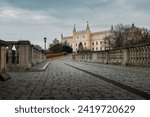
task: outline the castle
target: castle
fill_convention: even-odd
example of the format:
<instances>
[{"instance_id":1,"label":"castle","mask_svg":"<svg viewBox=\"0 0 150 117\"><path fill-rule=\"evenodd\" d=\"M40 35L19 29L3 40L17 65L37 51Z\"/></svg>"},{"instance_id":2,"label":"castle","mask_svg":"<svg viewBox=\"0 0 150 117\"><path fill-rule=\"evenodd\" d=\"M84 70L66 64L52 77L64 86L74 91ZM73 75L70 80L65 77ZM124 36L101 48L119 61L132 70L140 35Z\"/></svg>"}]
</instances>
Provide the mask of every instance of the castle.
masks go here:
<instances>
[{"instance_id":1,"label":"castle","mask_svg":"<svg viewBox=\"0 0 150 117\"><path fill-rule=\"evenodd\" d=\"M99 51L108 49L108 47L104 38L112 33L113 27L112 25L110 30L109 30L97 32L91 32L90 27L88 21L87 23L86 30L78 31L76 31L76 28L74 24L73 35L73 36L64 37L62 33L61 36L61 42L63 43L67 42L73 49L74 53L75 52L79 51L84 50Z\"/></svg>"}]
</instances>

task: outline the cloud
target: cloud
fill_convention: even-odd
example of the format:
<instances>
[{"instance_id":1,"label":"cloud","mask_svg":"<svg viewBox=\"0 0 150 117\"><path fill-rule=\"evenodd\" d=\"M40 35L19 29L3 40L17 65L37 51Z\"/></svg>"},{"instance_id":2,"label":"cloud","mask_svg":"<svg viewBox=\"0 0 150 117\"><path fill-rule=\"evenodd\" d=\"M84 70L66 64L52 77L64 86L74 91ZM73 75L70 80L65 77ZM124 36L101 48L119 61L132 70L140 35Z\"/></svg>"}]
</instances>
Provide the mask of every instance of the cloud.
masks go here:
<instances>
[{"instance_id":1,"label":"cloud","mask_svg":"<svg viewBox=\"0 0 150 117\"><path fill-rule=\"evenodd\" d=\"M84 30L86 26L86 21L89 21L91 28L92 32L97 31L109 29L112 24L115 25L119 23L127 24L131 24L133 22L138 26L145 27L149 28L150 24L150 17L149 13L150 11L149 4L150 4L149 0L145 0L141 1L137 0L94 0L62 0L64 1L56 0L17 0L19 1L13 0L1 0L0 5L0 38L3 38L7 40L12 40L27 39L31 41L32 43L39 44L43 47L43 39L45 36L48 38L48 42L55 38L59 38L61 33L64 33L64 35L71 35L72 33L73 25L76 24L77 30Z\"/></svg>"},{"instance_id":2,"label":"cloud","mask_svg":"<svg viewBox=\"0 0 150 117\"><path fill-rule=\"evenodd\" d=\"M55 18L47 14L46 12L42 11L33 11L25 9L17 8L15 8L7 6L1 6L0 9L0 16L1 22L11 22L26 23L30 23L28 24L35 23L39 23L37 24L43 23L47 23L49 20L54 21L55 21Z\"/></svg>"}]
</instances>

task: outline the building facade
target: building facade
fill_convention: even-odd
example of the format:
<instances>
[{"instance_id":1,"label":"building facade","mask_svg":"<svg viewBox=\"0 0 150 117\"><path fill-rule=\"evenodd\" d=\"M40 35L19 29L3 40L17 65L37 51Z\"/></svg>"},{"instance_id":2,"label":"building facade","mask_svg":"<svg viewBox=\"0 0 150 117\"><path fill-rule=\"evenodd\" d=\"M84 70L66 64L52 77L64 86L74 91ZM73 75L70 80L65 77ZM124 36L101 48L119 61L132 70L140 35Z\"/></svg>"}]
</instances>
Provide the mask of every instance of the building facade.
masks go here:
<instances>
[{"instance_id":1,"label":"building facade","mask_svg":"<svg viewBox=\"0 0 150 117\"><path fill-rule=\"evenodd\" d=\"M79 51L84 50L99 51L108 49L108 47L104 38L109 35L112 34L113 26L112 26L110 30L103 31L97 32L93 32L90 30L90 26L89 25L87 21L87 25L85 30L80 31L76 31L76 27L74 25L73 34L72 36L64 37L62 33L61 36L61 42L63 43L67 42L73 49L74 53L75 52Z\"/></svg>"}]
</instances>

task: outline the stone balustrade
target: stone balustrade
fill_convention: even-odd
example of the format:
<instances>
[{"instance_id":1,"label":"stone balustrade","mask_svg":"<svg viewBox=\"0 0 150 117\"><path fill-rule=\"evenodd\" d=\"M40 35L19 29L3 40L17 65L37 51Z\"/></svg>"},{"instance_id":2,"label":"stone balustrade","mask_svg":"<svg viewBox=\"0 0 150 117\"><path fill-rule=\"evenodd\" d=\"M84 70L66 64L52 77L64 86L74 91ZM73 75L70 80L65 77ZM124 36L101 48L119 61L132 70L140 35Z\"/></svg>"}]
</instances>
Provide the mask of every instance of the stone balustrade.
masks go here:
<instances>
[{"instance_id":1,"label":"stone balustrade","mask_svg":"<svg viewBox=\"0 0 150 117\"><path fill-rule=\"evenodd\" d=\"M144 45L146 46L133 47L128 49L129 58L128 61L129 59L128 63L131 64L144 64L149 65L150 63L150 45Z\"/></svg>"},{"instance_id":2,"label":"stone balustrade","mask_svg":"<svg viewBox=\"0 0 150 117\"><path fill-rule=\"evenodd\" d=\"M31 68L32 66L42 62L46 60L46 56L43 50L41 50L38 48L37 48L28 41L12 41L7 43L9 43L9 45L7 51L7 59L6 57L7 65L7 71L25 71Z\"/></svg>"},{"instance_id":3,"label":"stone balustrade","mask_svg":"<svg viewBox=\"0 0 150 117\"><path fill-rule=\"evenodd\" d=\"M114 64L129 65L146 66L150 66L150 45L148 42L147 44L139 45L126 48L127 47L116 49L108 50L93 52L85 52L79 53L75 55L73 55L73 59L80 61L91 62L95 62L109 64Z\"/></svg>"}]
</instances>

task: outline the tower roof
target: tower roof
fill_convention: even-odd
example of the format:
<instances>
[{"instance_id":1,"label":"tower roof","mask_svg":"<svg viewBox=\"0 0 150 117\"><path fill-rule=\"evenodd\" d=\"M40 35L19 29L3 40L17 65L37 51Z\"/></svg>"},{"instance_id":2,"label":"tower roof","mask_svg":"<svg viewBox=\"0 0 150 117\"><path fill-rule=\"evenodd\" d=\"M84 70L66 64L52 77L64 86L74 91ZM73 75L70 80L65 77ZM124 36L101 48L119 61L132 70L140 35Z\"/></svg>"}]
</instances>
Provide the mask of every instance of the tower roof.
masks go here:
<instances>
[{"instance_id":1,"label":"tower roof","mask_svg":"<svg viewBox=\"0 0 150 117\"><path fill-rule=\"evenodd\" d=\"M90 31L89 22L87 21L86 31Z\"/></svg>"},{"instance_id":2,"label":"tower roof","mask_svg":"<svg viewBox=\"0 0 150 117\"><path fill-rule=\"evenodd\" d=\"M73 32L76 32L76 28L74 23L74 27Z\"/></svg>"},{"instance_id":3,"label":"tower roof","mask_svg":"<svg viewBox=\"0 0 150 117\"><path fill-rule=\"evenodd\" d=\"M134 29L135 27L134 23L133 22L131 28Z\"/></svg>"}]
</instances>

